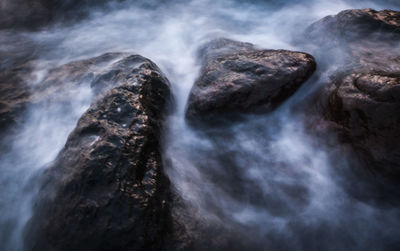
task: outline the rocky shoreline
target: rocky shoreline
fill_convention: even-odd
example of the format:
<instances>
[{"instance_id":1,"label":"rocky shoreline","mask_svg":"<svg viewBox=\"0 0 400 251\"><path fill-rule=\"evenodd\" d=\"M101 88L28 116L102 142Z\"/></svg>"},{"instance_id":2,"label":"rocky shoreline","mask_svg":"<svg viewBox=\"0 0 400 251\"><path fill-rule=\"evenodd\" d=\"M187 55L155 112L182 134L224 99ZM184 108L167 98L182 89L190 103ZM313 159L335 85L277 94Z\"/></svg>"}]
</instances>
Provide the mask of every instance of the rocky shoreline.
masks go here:
<instances>
[{"instance_id":1,"label":"rocky shoreline","mask_svg":"<svg viewBox=\"0 0 400 251\"><path fill-rule=\"evenodd\" d=\"M208 227L193 227L198 233L188 233L179 223L178 217L194 218L194 212L182 205L180 195L175 192L166 174L162 154L163 134L166 118L174 107L173 95L168 79L150 59L125 53L108 53L97 57L69 63L50 70L33 93L24 87L24 79L31 69L28 62L20 62L0 73L0 140L20 124L25 106L39 104L49 98L63 99L61 90L89 84L95 96L90 107L82 116L56 159L43 175L34 214L25 230L25 236L30 250L200 250L205 247L211 251L232 248L220 243L206 244ZM321 134L333 132L341 144L351 147L365 171L368 182L375 179L397 189L400 182L400 75L400 11L362 9L344 11L316 22L309 26L300 42L305 43L309 53L258 48L253 44L222 38L210 41L198 49L198 61L201 65L200 74L191 91L186 108L186 121L198 131L217 122L223 125L236 122L244 114L267 114L280 106L325 65L318 65L319 59L339 53L343 56L341 62L332 62L338 70L332 72L327 83L314 94L315 98L307 107L313 118L310 122L311 129ZM200 224L193 219L192 225Z\"/></svg>"}]
</instances>

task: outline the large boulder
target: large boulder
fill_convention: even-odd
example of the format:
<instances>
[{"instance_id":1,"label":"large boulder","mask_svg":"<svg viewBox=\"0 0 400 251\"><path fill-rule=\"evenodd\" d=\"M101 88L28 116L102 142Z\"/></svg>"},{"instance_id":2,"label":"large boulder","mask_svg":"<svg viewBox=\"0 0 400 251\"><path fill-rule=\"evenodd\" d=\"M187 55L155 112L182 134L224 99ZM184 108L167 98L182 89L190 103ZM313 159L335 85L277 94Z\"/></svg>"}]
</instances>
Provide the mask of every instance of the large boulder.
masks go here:
<instances>
[{"instance_id":1,"label":"large boulder","mask_svg":"<svg viewBox=\"0 0 400 251\"><path fill-rule=\"evenodd\" d=\"M334 128L342 142L349 143L358 155L358 160L370 171L382 177L393 180L400 181L400 167L399 144L397 143L400 139L400 118L399 114L400 102L400 53L397 48L400 40L400 12L388 10L378 11L368 9L344 11L335 16L329 16L311 25L307 30L307 36L317 47L315 53L319 58L334 51L342 57L337 63L337 71L333 72L319 97L320 106L324 119L334 124L328 128ZM332 59L327 62L332 67L336 61Z\"/></svg>"},{"instance_id":2,"label":"large boulder","mask_svg":"<svg viewBox=\"0 0 400 251\"><path fill-rule=\"evenodd\" d=\"M393 71L393 66L397 67L399 65L397 47L400 40L400 12L390 10L376 11L372 9L354 9L343 11L333 16L328 16L310 25L305 32L305 42L310 51L318 58L321 63L329 68L335 63L342 68L348 68L367 67L371 70L379 69L385 71Z\"/></svg>"},{"instance_id":3,"label":"large boulder","mask_svg":"<svg viewBox=\"0 0 400 251\"><path fill-rule=\"evenodd\" d=\"M257 49L253 44L238 42L226 39L218 39L205 44L199 51L202 67L201 72L191 91L188 102L186 116L189 121L204 121L228 114L258 112L264 112L275 108L294 93L312 74L316 68L315 59L310 55L305 53L282 50L265 50Z\"/></svg>"},{"instance_id":4,"label":"large boulder","mask_svg":"<svg viewBox=\"0 0 400 251\"><path fill-rule=\"evenodd\" d=\"M161 156L161 136L163 121L171 101L169 82L154 63L140 56L132 55L113 62L103 73L93 78L87 66L82 69L82 61L67 65L53 71L50 75L62 81L56 73L66 72L66 67L71 75L67 78L87 80L93 79L92 84L97 90L108 89L100 92L96 102L86 111L69 137L65 146L54 162L43 175L43 180L34 214L26 229L26 238L30 249L35 250L160 250L170 225L169 210L170 197L169 182L164 172ZM49 76L46 81L55 82ZM113 55L105 55L106 58ZM88 62L98 61L95 59Z\"/></svg>"},{"instance_id":5,"label":"large boulder","mask_svg":"<svg viewBox=\"0 0 400 251\"><path fill-rule=\"evenodd\" d=\"M337 123L341 138L345 142L351 143L355 149L359 154L364 165L373 171L391 179L400 181L400 146L398 143L400 139L400 72L396 73L392 73L372 72L368 71L340 75L333 78L333 83L326 88L322 96L327 105L325 107L324 114L326 118Z\"/></svg>"},{"instance_id":6,"label":"large boulder","mask_svg":"<svg viewBox=\"0 0 400 251\"><path fill-rule=\"evenodd\" d=\"M400 27L400 13L395 11L389 10L378 11L371 9L353 9L351 10L346 10L341 12L336 15L328 16L310 25L306 31L307 36L313 40L313 42L336 43L343 41L370 40L375 39L374 35L379 36L384 34L396 37L399 37L399 33L395 31Z\"/></svg>"}]
</instances>

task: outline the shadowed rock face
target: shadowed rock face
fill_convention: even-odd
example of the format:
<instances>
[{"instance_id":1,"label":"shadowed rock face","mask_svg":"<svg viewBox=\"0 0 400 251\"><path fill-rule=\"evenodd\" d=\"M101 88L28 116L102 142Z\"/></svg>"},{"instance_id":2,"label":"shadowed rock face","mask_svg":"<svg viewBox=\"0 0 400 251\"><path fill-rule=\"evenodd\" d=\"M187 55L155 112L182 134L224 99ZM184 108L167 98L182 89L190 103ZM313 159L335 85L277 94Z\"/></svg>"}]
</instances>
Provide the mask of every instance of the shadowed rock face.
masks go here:
<instances>
[{"instance_id":1,"label":"shadowed rock face","mask_svg":"<svg viewBox=\"0 0 400 251\"><path fill-rule=\"evenodd\" d=\"M35 59L35 51L37 48L32 42L23 35L16 34L12 34L9 32L0 31L0 115L0 146L2 143L2 138L11 133L9 129L15 129L17 126L22 124L22 120L21 113L26 109L26 104L30 102L30 98L31 90L25 80L32 70L34 64L30 63Z\"/></svg>"},{"instance_id":2,"label":"shadowed rock face","mask_svg":"<svg viewBox=\"0 0 400 251\"><path fill-rule=\"evenodd\" d=\"M14 69L12 72L4 72L0 73L0 139L6 136L9 132L9 128L18 124L21 124L21 119L19 116L24 110L29 99L30 94L29 89L25 84L21 77L20 73L26 70L24 67Z\"/></svg>"},{"instance_id":3,"label":"shadowed rock face","mask_svg":"<svg viewBox=\"0 0 400 251\"><path fill-rule=\"evenodd\" d=\"M373 172L383 177L398 181L400 180L400 158L399 154L400 126L399 110L400 106L400 54L398 50L398 43L400 39L400 12L387 10L379 12L369 9L349 10L341 12L337 15L327 17L311 25L308 29L308 35L316 45L326 44L314 51L319 56L332 53L334 44L340 45L343 51L338 52L343 54L343 62L333 74L319 98L325 119L334 123L341 140L351 144L358 154L363 165Z\"/></svg>"},{"instance_id":4,"label":"shadowed rock face","mask_svg":"<svg viewBox=\"0 0 400 251\"><path fill-rule=\"evenodd\" d=\"M169 226L169 182L163 171L160 149L160 143L163 120L171 101L169 82L152 62L142 57L136 55L124 57L115 63L104 72L96 77L92 85L101 91L107 84L114 88L98 96L97 100L81 118L76 128L70 135L64 148L52 165L44 174L40 195L35 212L26 230L27 240L33 250L160 250L164 241L163 237ZM84 68L97 59L73 63L54 70L48 79L57 78L57 73L69 72L68 78L87 78Z\"/></svg>"},{"instance_id":5,"label":"shadowed rock face","mask_svg":"<svg viewBox=\"0 0 400 251\"><path fill-rule=\"evenodd\" d=\"M364 72L349 74L337 79L326 91L326 96L328 104L325 115L329 119L340 125L344 141L349 141L363 157L364 164L372 170L378 172L391 179L400 180L400 145L398 144L400 137L400 73Z\"/></svg>"},{"instance_id":6,"label":"shadowed rock face","mask_svg":"<svg viewBox=\"0 0 400 251\"><path fill-rule=\"evenodd\" d=\"M316 68L316 64L312 56L305 53L280 50L260 50L248 43L243 43L225 39L218 39L210 42L200 49L200 58L203 64L200 76L192 88L188 102L186 116L189 121L203 121L220 117L224 115L238 113L265 112L273 109L294 93L299 87L303 83L309 78Z\"/></svg>"}]
</instances>

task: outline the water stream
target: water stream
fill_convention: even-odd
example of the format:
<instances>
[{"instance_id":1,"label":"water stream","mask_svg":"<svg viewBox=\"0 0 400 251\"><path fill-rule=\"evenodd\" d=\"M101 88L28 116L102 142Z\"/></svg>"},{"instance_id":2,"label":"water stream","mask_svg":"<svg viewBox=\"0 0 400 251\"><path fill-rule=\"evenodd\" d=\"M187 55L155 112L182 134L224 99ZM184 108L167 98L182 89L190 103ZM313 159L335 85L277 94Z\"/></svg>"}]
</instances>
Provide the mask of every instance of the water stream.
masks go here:
<instances>
[{"instance_id":1,"label":"water stream","mask_svg":"<svg viewBox=\"0 0 400 251\"><path fill-rule=\"evenodd\" d=\"M326 72L319 72L320 78L310 80L280 108L267 115L254 115L221 131L204 133L193 130L185 123L184 114L187 97L201 67L196 60L196 49L203 43L214 37L225 37L253 43L262 48L276 49L305 50L302 45L293 43L294 39L311 23L327 15L335 14L344 9L369 7L379 9L397 7L388 2L308 0L274 2L262 1L251 2L198 0L194 1L165 3L151 7L132 2L112 4L106 13L98 9L92 12L89 18L68 26L57 25L40 31L20 34L24 38L45 49L39 51L35 73L36 77L27 81L32 89L49 68L75 60L88 58L108 52L129 52L142 55L152 60L160 67L170 80L176 101L176 110L169 119L169 129L166 133L164 158L170 162L167 172L174 186L186 202L199 210L204 221L240 231L244 239L263 245L260 249L275 250L279 249L300 250L320 249L325 250L347 250L350 246L357 250L380 250L400 240L398 228L400 217L398 210L390 208L383 209L355 200L346 193L340 184L342 178L337 170L348 165L350 161L340 154L340 150L331 145L326 145L306 130L302 112L292 109L305 101L310 94L323 83ZM25 114L26 122L17 134L10 136L10 150L0 157L0 250L23 250L22 234L24 226L31 216L34 199L37 194L37 178L56 157L79 118L90 105L93 95L88 84L76 90L67 90L62 94L71 98L68 106L55 97L42 106L29 107Z\"/></svg>"}]
</instances>

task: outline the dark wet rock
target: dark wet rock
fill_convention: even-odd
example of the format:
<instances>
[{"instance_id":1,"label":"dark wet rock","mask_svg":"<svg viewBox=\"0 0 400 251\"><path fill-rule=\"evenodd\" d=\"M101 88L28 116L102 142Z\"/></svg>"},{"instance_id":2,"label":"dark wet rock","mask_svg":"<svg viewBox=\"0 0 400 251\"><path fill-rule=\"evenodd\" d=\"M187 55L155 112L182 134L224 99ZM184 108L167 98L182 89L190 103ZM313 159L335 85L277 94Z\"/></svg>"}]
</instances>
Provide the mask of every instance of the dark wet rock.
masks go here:
<instances>
[{"instance_id":1,"label":"dark wet rock","mask_svg":"<svg viewBox=\"0 0 400 251\"><path fill-rule=\"evenodd\" d=\"M30 71L23 67L13 69L14 70L10 72L1 72L0 75L0 140L8 134L8 129L13 127L22 123L20 115L24 110L28 101L30 96L29 89L21 77L25 71Z\"/></svg>"},{"instance_id":2,"label":"dark wet rock","mask_svg":"<svg viewBox=\"0 0 400 251\"><path fill-rule=\"evenodd\" d=\"M344 41L350 41L363 40L369 36L368 40L378 38L383 35L387 35L399 38L400 18L400 12L389 10L378 11L371 9L354 9L352 10L346 10L332 16L328 16L314 23L308 27L306 31L307 37L319 43L336 43Z\"/></svg>"},{"instance_id":3,"label":"dark wet rock","mask_svg":"<svg viewBox=\"0 0 400 251\"><path fill-rule=\"evenodd\" d=\"M96 96L115 86L127 82L128 75L131 74L142 65L154 65L152 62L138 55L131 55L124 53L107 53L100 56L84 60L76 61L51 69L35 89L37 100L44 96L46 97L64 93L65 90L76 88L85 85L90 85ZM132 69L132 73L128 71ZM62 98L61 94L58 98Z\"/></svg>"},{"instance_id":4,"label":"dark wet rock","mask_svg":"<svg viewBox=\"0 0 400 251\"><path fill-rule=\"evenodd\" d=\"M390 10L376 11L372 9L355 9L353 10L345 10L334 16L328 16L310 25L305 32L305 44L313 54L319 59L318 61L325 62L329 68L335 63L342 68L362 68L369 67L370 70L377 70L388 71L399 70L398 48L398 44L400 40L400 12Z\"/></svg>"},{"instance_id":5,"label":"dark wet rock","mask_svg":"<svg viewBox=\"0 0 400 251\"><path fill-rule=\"evenodd\" d=\"M189 121L204 121L228 114L262 112L272 110L290 96L309 78L316 68L316 64L312 56L305 53L280 50L264 50L258 49L251 44L224 39L217 39L206 44L199 51L202 67L200 75L191 91L188 102L186 116Z\"/></svg>"},{"instance_id":6,"label":"dark wet rock","mask_svg":"<svg viewBox=\"0 0 400 251\"><path fill-rule=\"evenodd\" d=\"M9 129L15 131L23 124L26 117L24 112L27 107L40 106L52 101L63 102L67 104L70 102L70 95L65 95L71 90L85 86L90 86L95 96L101 95L106 91L120 83L127 75L127 67L136 67L142 64L152 65L154 64L140 56L134 56L128 57L130 54L118 53L107 53L97 57L85 60L75 61L52 69L46 73L42 80L36 81L34 76L35 57L20 58L11 62L7 62L7 54L3 55L0 53L2 70L0 74L0 126L1 129L0 138L7 134L13 134Z\"/></svg>"},{"instance_id":7,"label":"dark wet rock","mask_svg":"<svg viewBox=\"0 0 400 251\"><path fill-rule=\"evenodd\" d=\"M325 118L335 122L340 133L340 139L344 142L350 143L359 154L364 165L368 167L372 172L381 174L386 177L396 180L400 180L400 146L398 142L400 138L400 72L396 73L374 72L366 71L368 72L354 72L333 77L333 82L324 91L322 97L325 103L324 114Z\"/></svg>"},{"instance_id":8,"label":"dark wet rock","mask_svg":"<svg viewBox=\"0 0 400 251\"><path fill-rule=\"evenodd\" d=\"M322 46L315 50L315 54L321 57L335 53L342 56L338 63L333 60L328 61L333 67L336 62L337 71L332 73L318 99L318 111L326 121L331 121L328 127L338 133L340 141L349 144L358 156L358 159L366 169L374 174L391 180L400 181L400 159L398 142L400 138L400 118L399 114L400 104L400 54L398 50L398 43L400 39L400 12L388 10L380 11L369 9L349 10L341 12L337 15L327 17L315 23L308 28L307 34L317 46Z\"/></svg>"},{"instance_id":9,"label":"dark wet rock","mask_svg":"<svg viewBox=\"0 0 400 251\"><path fill-rule=\"evenodd\" d=\"M97 100L81 118L76 128L70 135L64 148L51 166L45 172L35 213L26 230L28 243L33 250L160 250L170 223L169 210L170 195L169 182L164 173L161 156L161 134L163 122L167 111L171 104L171 96L168 81L153 63L142 57L135 55L124 57L115 63L105 72L94 77L90 75L92 85L99 90L109 85L113 88L98 96ZM61 81L57 73L68 79L87 79L88 69L83 70L80 64L90 61L79 61L54 70L46 80L53 82L53 77ZM63 75L67 72L71 73L68 77ZM100 58L89 60L97 62Z\"/></svg>"}]
</instances>

